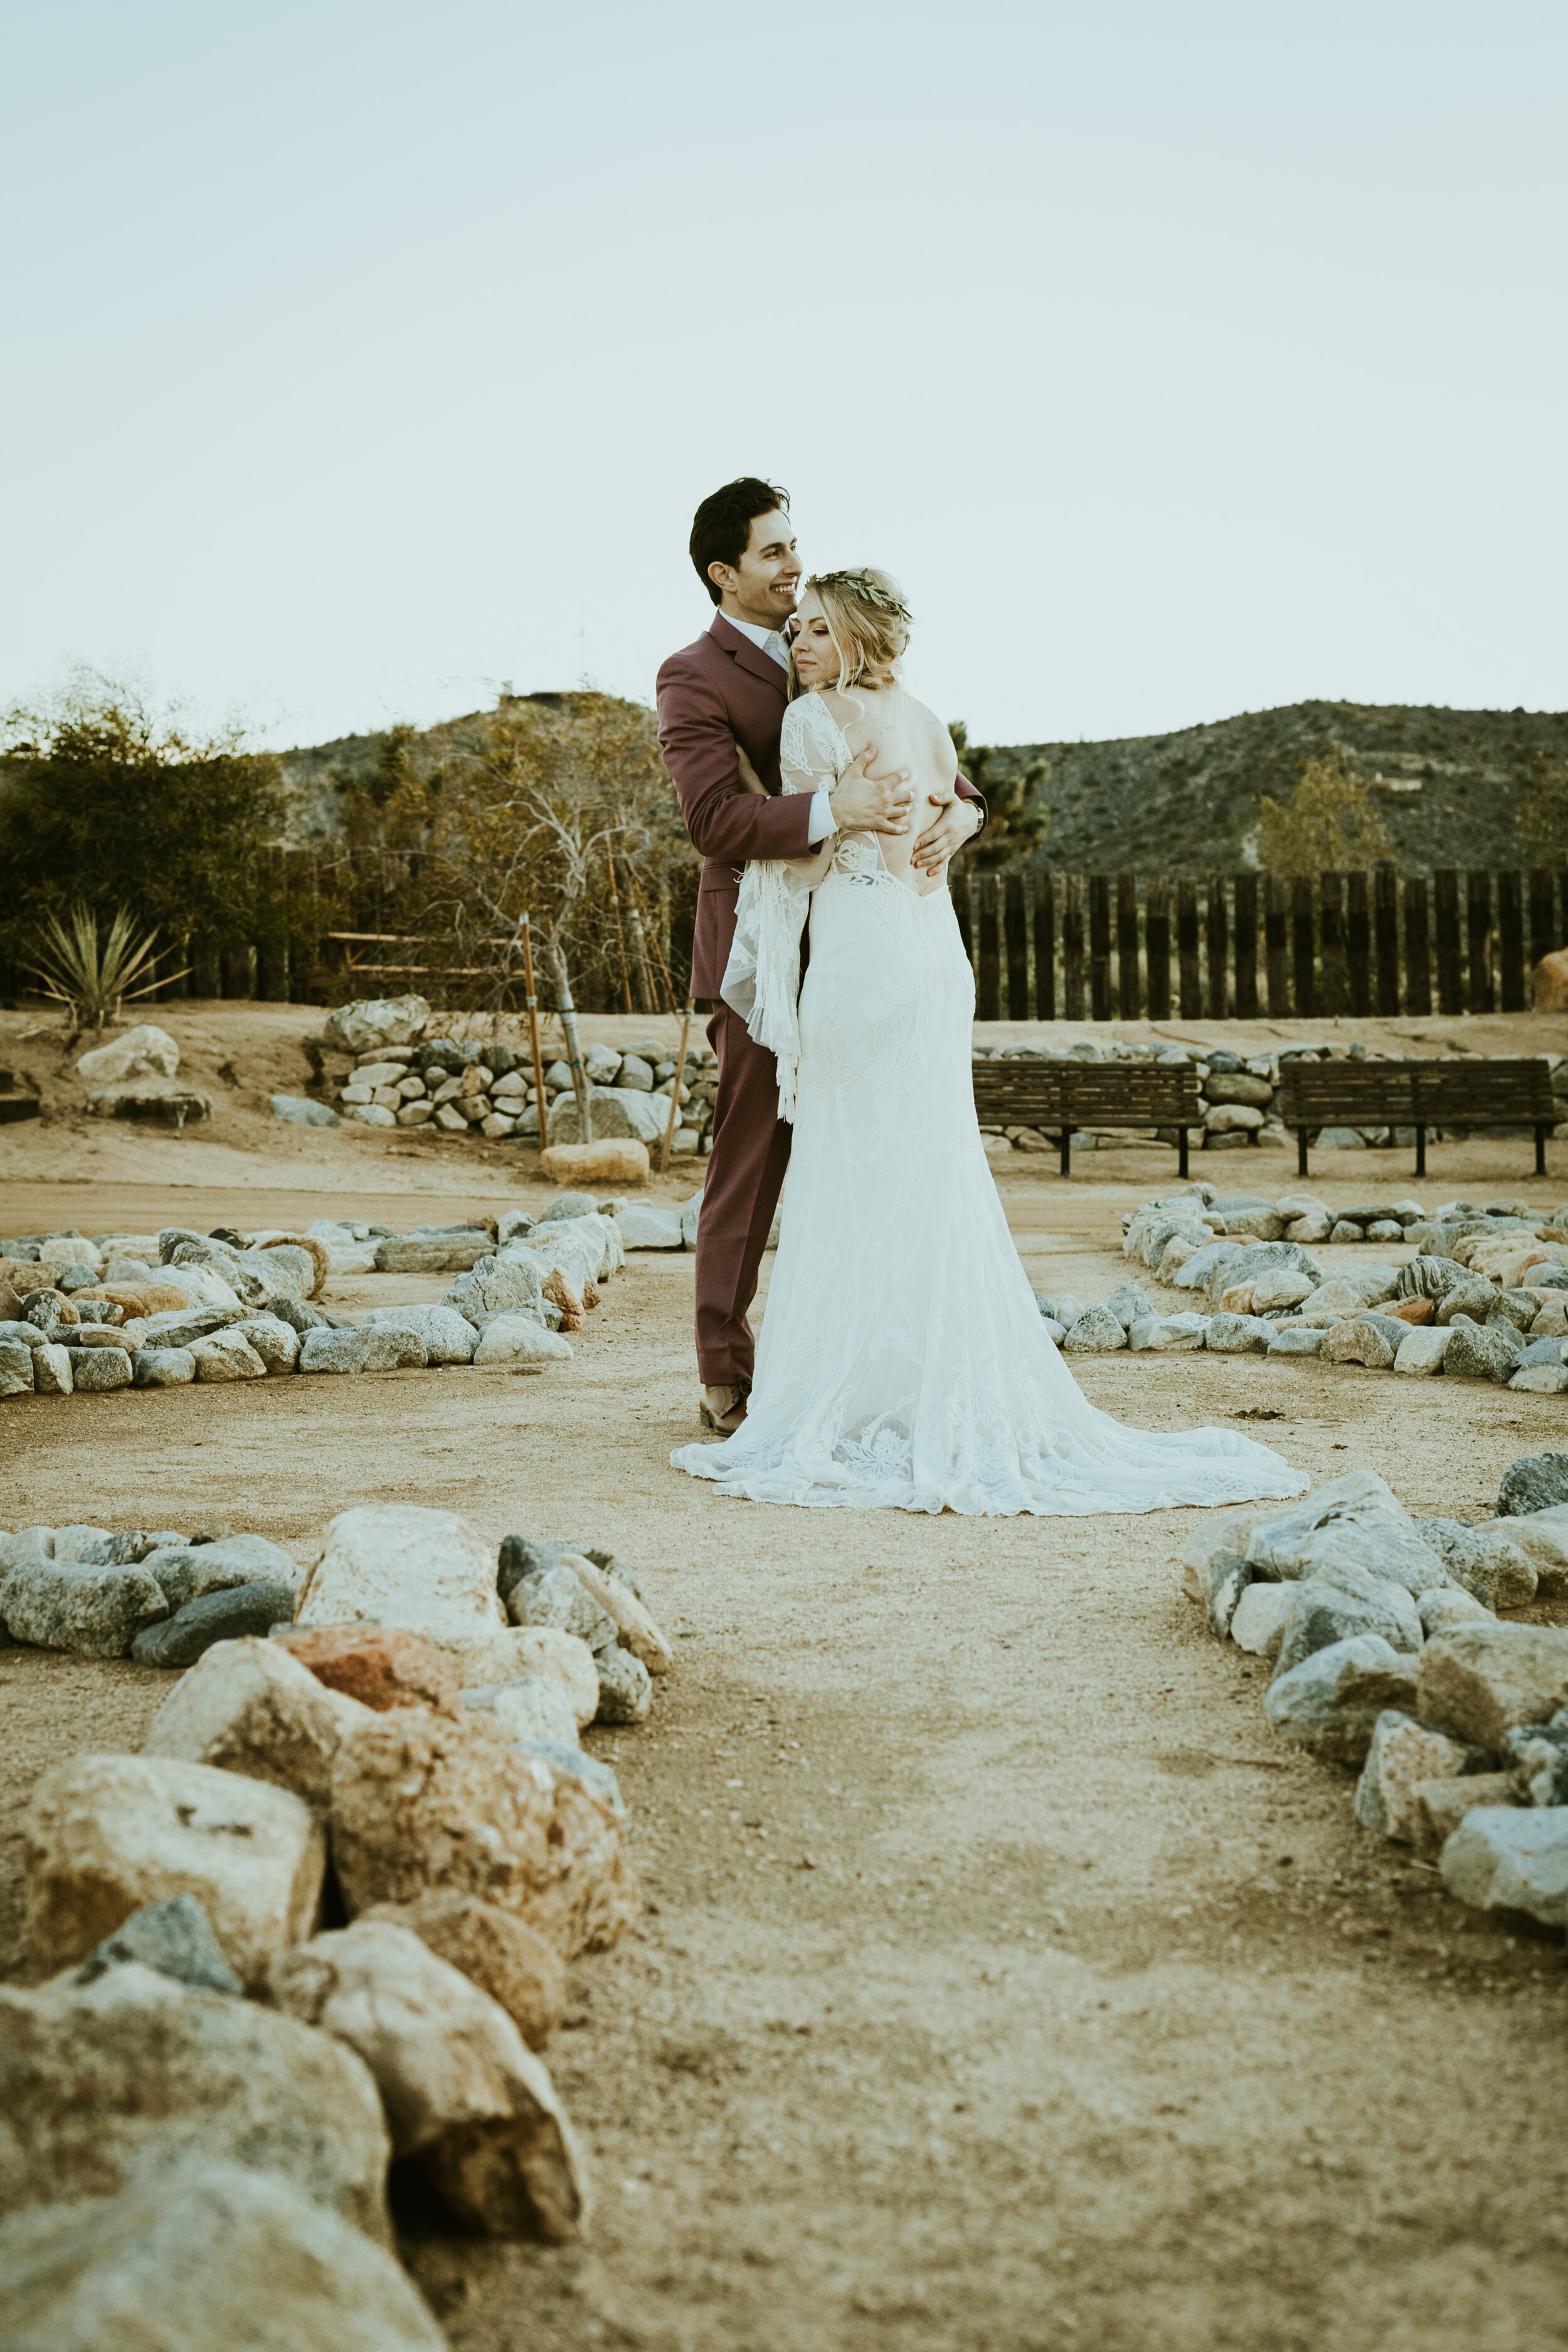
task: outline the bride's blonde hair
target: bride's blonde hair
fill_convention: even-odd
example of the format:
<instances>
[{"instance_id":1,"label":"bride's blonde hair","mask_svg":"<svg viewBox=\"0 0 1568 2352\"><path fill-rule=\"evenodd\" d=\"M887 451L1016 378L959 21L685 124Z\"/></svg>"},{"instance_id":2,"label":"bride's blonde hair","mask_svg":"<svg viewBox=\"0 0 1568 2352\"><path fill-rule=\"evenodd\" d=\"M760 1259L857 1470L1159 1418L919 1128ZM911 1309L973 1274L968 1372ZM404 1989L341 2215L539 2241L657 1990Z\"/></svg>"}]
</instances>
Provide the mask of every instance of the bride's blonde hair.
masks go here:
<instances>
[{"instance_id":1,"label":"bride's blonde hair","mask_svg":"<svg viewBox=\"0 0 1568 2352\"><path fill-rule=\"evenodd\" d=\"M867 567L807 576L802 590L816 593L841 665L835 688L847 691L868 677L893 672L908 646L911 616L896 581L885 571ZM792 646L789 667L789 699L795 699L804 691L796 673Z\"/></svg>"}]
</instances>

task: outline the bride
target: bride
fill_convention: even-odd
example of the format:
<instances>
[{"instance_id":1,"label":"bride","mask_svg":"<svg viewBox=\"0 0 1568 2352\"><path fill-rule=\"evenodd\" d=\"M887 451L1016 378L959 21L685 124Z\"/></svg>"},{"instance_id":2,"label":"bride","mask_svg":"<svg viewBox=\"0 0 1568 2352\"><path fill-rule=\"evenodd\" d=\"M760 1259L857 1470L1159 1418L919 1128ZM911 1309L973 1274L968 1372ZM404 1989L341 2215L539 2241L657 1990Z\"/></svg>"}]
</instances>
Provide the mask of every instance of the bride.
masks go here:
<instances>
[{"instance_id":1,"label":"bride","mask_svg":"<svg viewBox=\"0 0 1568 2352\"><path fill-rule=\"evenodd\" d=\"M912 835L834 834L810 859L747 866L723 995L778 1058L781 1114L795 1123L784 1216L745 1420L723 1443L679 1447L671 1464L733 1496L777 1503L988 1515L1080 1515L1293 1496L1309 1482L1257 1441L1213 1428L1170 1435L1128 1430L1086 1401L1048 1336L1013 1242L980 1139L972 1089L973 976L942 873L923 874L911 864ZM881 761L908 769L917 794L950 798L957 766L947 729L898 682L910 618L894 582L877 570L816 575L802 596L780 751L784 791L809 793L836 782L873 739ZM809 910L809 963L800 986L800 943Z\"/></svg>"}]
</instances>

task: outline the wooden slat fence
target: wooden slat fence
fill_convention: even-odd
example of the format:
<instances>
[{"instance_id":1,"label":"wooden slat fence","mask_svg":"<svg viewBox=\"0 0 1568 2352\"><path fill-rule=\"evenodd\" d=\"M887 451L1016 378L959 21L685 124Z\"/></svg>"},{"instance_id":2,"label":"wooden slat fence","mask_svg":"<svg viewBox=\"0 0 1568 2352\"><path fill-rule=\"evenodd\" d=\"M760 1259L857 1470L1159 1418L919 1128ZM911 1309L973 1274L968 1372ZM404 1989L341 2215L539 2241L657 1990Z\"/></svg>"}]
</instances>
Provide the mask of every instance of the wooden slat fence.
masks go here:
<instances>
[{"instance_id":1,"label":"wooden slat fence","mask_svg":"<svg viewBox=\"0 0 1568 2352\"><path fill-rule=\"evenodd\" d=\"M955 875L952 885L961 929L975 969L978 1019L1239 1019L1521 1012L1531 1004L1530 970L1541 957L1568 944L1568 874L1443 870L1405 877L1382 868L1289 879L1253 872L1198 879L1043 871L1007 877ZM1006 920L992 913L1002 893Z\"/></svg>"},{"instance_id":2,"label":"wooden slat fence","mask_svg":"<svg viewBox=\"0 0 1568 2352\"><path fill-rule=\"evenodd\" d=\"M1239 1019L1519 1012L1530 1005L1531 965L1568 942L1568 872L1448 870L1405 876L1382 868L1289 879L1257 871L1197 878L1037 870L1002 875L955 873L952 887L959 928L974 971L981 1020ZM344 886L342 863L325 853L272 851L258 862L258 901L268 912L253 938L193 939L162 959L165 971L192 966L170 994L326 1003L342 996L351 965L380 992L412 985L455 1005L479 976L437 940L408 942L396 928L395 889L361 869ZM639 971L630 939L635 1012L664 993L660 967L680 986L689 968L696 867L648 907L652 977ZM574 978L582 1010L621 1012L628 987L625 964L605 931L584 938ZM20 970L0 972L0 992L19 993L29 984Z\"/></svg>"}]
</instances>

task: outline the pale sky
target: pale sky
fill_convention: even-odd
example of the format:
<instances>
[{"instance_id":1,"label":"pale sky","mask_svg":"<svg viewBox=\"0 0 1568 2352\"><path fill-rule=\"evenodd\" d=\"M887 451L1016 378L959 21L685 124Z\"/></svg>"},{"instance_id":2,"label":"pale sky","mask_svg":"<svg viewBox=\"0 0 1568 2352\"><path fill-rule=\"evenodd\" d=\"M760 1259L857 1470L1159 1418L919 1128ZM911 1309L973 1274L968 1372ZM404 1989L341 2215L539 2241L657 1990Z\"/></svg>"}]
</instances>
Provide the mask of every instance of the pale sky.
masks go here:
<instances>
[{"instance_id":1,"label":"pale sky","mask_svg":"<svg viewBox=\"0 0 1568 2352\"><path fill-rule=\"evenodd\" d=\"M978 739L1004 741L1149 733L1309 697L1540 709L1563 706L1568 14L1558 0L1321 0L1292 9L1263 0L1011 0L529 5L529 1L10 2L4 27L4 559L0 562L0 702L40 693L82 661L213 715L241 709L279 747L479 707L504 679L521 690L588 683L650 700L658 662L711 617L685 551L694 504L726 478L755 470L788 485L806 562L891 568L916 612L910 685Z\"/></svg>"}]
</instances>

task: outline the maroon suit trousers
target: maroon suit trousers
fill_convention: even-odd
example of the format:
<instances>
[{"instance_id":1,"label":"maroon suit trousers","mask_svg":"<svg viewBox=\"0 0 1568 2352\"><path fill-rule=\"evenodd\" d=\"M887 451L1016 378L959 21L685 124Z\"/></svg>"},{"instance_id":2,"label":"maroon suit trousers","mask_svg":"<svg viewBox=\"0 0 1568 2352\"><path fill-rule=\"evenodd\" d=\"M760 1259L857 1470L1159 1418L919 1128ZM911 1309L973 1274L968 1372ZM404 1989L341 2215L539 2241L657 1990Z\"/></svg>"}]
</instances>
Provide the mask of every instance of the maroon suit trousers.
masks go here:
<instances>
[{"instance_id":1,"label":"maroon suit trousers","mask_svg":"<svg viewBox=\"0 0 1568 2352\"><path fill-rule=\"evenodd\" d=\"M793 1133L790 1123L779 1118L776 1062L773 1054L752 1039L742 1018L721 1002L708 1025L709 1041L719 1057L719 1088L696 1246L696 1342L700 1381L706 1386L752 1387L755 1343L748 1318L768 1236L786 1171Z\"/></svg>"}]
</instances>

